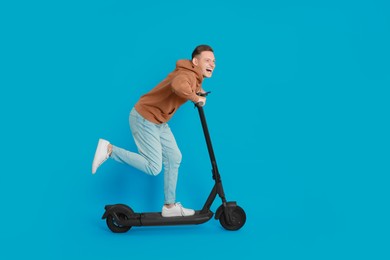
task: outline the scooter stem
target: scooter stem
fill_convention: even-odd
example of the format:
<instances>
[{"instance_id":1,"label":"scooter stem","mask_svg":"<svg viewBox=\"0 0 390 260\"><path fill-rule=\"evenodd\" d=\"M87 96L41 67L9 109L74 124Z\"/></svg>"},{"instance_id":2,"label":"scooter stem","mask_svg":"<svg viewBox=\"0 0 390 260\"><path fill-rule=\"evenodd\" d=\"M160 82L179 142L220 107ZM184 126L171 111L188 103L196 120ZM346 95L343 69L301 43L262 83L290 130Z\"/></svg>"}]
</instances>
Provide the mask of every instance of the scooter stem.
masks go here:
<instances>
[{"instance_id":1,"label":"scooter stem","mask_svg":"<svg viewBox=\"0 0 390 260\"><path fill-rule=\"evenodd\" d=\"M210 135L206 121L206 119L203 107L199 105L197 105L198 110L202 126L206 142L209 154L210 160L212 165L213 179L215 179L218 183L220 180L220 175L218 169L214 152L211 140Z\"/></svg>"}]
</instances>

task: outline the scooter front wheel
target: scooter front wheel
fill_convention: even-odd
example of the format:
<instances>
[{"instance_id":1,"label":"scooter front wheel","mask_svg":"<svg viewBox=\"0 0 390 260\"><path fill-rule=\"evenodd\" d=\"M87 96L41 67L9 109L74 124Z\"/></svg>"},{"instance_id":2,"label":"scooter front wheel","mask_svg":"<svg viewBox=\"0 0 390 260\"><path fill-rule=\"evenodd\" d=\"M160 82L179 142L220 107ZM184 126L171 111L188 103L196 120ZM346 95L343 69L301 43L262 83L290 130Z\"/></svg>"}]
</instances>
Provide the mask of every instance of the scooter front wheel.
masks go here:
<instances>
[{"instance_id":1,"label":"scooter front wheel","mask_svg":"<svg viewBox=\"0 0 390 260\"><path fill-rule=\"evenodd\" d=\"M242 227L243 227L246 221L246 215L244 210L239 206L235 206L231 213L230 214L230 220L231 218L230 224L227 218L227 216L225 211L223 211L219 219L221 225L226 229L232 231L238 230Z\"/></svg>"},{"instance_id":2,"label":"scooter front wheel","mask_svg":"<svg viewBox=\"0 0 390 260\"><path fill-rule=\"evenodd\" d=\"M109 214L106 219L106 223L108 227L112 232L117 233L124 233L128 231L132 226L125 226L121 225L118 223L113 215ZM128 220L128 216L126 214L118 212L116 215L118 216L119 220Z\"/></svg>"}]
</instances>

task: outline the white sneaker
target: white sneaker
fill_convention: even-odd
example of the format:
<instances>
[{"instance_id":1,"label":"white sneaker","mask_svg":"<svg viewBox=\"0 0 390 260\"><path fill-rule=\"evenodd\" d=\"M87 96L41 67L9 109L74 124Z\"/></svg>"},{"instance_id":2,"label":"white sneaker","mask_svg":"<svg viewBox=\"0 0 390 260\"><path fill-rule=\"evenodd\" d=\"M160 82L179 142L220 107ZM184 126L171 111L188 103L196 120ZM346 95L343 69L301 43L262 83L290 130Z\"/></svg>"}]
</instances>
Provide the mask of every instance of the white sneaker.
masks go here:
<instances>
[{"instance_id":1,"label":"white sneaker","mask_svg":"<svg viewBox=\"0 0 390 260\"><path fill-rule=\"evenodd\" d=\"M195 214L195 211L192 209L187 209L182 206L180 202L176 203L175 203L173 207L169 208L168 208L165 206L163 206L162 211L162 216L164 217L168 217L187 216L191 216Z\"/></svg>"},{"instance_id":2,"label":"white sneaker","mask_svg":"<svg viewBox=\"0 0 390 260\"><path fill-rule=\"evenodd\" d=\"M107 160L109 156L108 154L107 147L109 143L109 142L103 139L99 139L99 140L92 165L92 174L95 174L99 166Z\"/></svg>"}]
</instances>

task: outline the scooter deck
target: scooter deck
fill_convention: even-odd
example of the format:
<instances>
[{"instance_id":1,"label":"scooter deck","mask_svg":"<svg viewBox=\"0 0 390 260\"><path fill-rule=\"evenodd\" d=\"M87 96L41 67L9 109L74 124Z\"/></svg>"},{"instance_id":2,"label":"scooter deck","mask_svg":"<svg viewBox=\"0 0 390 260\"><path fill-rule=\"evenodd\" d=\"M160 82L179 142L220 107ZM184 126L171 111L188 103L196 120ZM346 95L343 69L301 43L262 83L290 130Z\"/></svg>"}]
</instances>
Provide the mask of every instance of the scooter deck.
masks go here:
<instances>
[{"instance_id":1,"label":"scooter deck","mask_svg":"<svg viewBox=\"0 0 390 260\"><path fill-rule=\"evenodd\" d=\"M195 211L195 214L192 216L167 217L162 217L161 212L138 213L140 218L139 217L140 225L143 226L151 226L172 225L179 225L196 224L200 224L205 222L211 219L214 213L210 211L204 214L199 213L202 211Z\"/></svg>"}]
</instances>

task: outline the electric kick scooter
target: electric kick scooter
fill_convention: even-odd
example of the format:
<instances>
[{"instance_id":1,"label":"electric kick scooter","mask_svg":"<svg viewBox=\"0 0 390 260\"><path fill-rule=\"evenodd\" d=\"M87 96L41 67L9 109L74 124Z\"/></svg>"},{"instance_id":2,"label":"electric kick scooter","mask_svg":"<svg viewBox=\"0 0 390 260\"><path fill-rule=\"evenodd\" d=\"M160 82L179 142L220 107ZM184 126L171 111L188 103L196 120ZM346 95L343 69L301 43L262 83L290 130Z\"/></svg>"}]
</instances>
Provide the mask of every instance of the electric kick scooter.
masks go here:
<instances>
[{"instance_id":1,"label":"electric kick scooter","mask_svg":"<svg viewBox=\"0 0 390 260\"><path fill-rule=\"evenodd\" d=\"M217 195L221 198L222 204L217 210L215 214L215 219L219 220L223 228L233 231L238 230L243 227L246 221L246 215L243 209L234 201L229 202L226 200L219 171L217 165L205 116L204 110L201 104L195 104L198 110L208 150L212 167L212 177L215 182L210 194L201 210L196 210L194 216L162 217L161 212L135 213L131 208L124 204L106 205L102 219L106 219L106 223L109 229L115 233L123 233L128 231L133 226L160 226L177 225L200 224L207 222L212 218L213 214L210 208ZM199 94L198 95L203 96L207 96L210 92Z\"/></svg>"}]
</instances>

